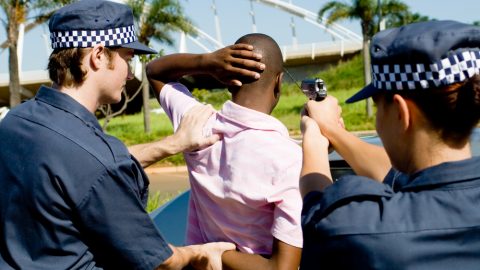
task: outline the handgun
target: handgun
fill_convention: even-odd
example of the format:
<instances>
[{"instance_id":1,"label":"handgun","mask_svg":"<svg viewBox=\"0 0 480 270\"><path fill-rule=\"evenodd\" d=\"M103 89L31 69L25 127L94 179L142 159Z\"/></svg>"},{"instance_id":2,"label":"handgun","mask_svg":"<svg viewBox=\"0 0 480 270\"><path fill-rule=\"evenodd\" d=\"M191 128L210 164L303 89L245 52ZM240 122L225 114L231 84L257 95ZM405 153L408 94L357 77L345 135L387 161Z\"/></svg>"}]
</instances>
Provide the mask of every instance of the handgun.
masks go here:
<instances>
[{"instance_id":1,"label":"handgun","mask_svg":"<svg viewBox=\"0 0 480 270\"><path fill-rule=\"evenodd\" d=\"M310 99L312 100L319 101L323 100L327 95L327 89L325 84L323 80L318 78L313 78L315 79L306 79L302 80L301 85L301 89L304 94Z\"/></svg>"}]
</instances>

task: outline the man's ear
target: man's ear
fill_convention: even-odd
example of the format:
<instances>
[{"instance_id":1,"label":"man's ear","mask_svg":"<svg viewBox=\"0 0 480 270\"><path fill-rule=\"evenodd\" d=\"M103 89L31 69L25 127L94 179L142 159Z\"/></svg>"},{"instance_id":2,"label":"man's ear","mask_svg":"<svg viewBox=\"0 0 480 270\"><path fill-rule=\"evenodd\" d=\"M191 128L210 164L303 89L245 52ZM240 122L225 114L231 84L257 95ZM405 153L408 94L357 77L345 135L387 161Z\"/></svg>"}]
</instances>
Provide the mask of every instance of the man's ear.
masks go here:
<instances>
[{"instance_id":1,"label":"man's ear","mask_svg":"<svg viewBox=\"0 0 480 270\"><path fill-rule=\"evenodd\" d=\"M402 130L407 130L411 125L411 113L410 108L407 101L401 95L395 94L393 97L393 104L394 102L396 109L397 107L397 115L399 122L402 126Z\"/></svg>"},{"instance_id":2,"label":"man's ear","mask_svg":"<svg viewBox=\"0 0 480 270\"><path fill-rule=\"evenodd\" d=\"M89 62L92 68L95 70L99 69L102 66L103 62L103 61L107 60L106 57L105 53L105 49L104 45L100 44L96 44L92 49L89 55Z\"/></svg>"},{"instance_id":3,"label":"man's ear","mask_svg":"<svg viewBox=\"0 0 480 270\"><path fill-rule=\"evenodd\" d=\"M274 94L275 98L279 99L278 98L280 94L283 77L284 72L282 72L277 75L275 83Z\"/></svg>"}]
</instances>

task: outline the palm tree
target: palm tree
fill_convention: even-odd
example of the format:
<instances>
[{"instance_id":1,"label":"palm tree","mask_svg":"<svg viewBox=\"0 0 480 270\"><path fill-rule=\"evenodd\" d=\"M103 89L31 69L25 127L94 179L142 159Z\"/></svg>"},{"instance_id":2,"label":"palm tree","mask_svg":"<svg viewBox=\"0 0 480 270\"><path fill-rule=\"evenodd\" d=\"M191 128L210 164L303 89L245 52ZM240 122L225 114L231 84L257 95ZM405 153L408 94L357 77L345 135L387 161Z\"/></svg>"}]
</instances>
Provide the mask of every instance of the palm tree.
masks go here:
<instances>
[{"instance_id":1,"label":"palm tree","mask_svg":"<svg viewBox=\"0 0 480 270\"><path fill-rule=\"evenodd\" d=\"M137 22L139 31L138 36L139 41L147 45L153 40L170 45L174 44L174 40L170 34L175 31L182 31L186 33L194 33L194 29L190 20L184 17L182 8L177 0L158 0L148 1L148 5L146 0L130 0L126 3L132 8L134 16ZM150 122L149 105L148 103L150 95L149 88L145 72L142 72L143 75L142 80L143 87L142 92L143 98L144 120L144 126L146 134L150 132ZM146 62L152 58L142 57L142 70L145 71Z\"/></svg>"},{"instance_id":2,"label":"palm tree","mask_svg":"<svg viewBox=\"0 0 480 270\"><path fill-rule=\"evenodd\" d=\"M379 9L379 4L380 0L351 0L350 4L338 1L331 1L326 3L319 11L319 19L323 18L326 13L328 13L326 20L327 25L345 19L359 19L361 25L363 40L363 47L364 73L365 83L368 84L371 82L371 72L369 48L369 43L373 35L378 31L380 18L388 19L400 16L404 13L408 12L408 6L405 4L397 0L384 0ZM373 114L371 100L367 99L367 114L370 118Z\"/></svg>"},{"instance_id":3,"label":"palm tree","mask_svg":"<svg viewBox=\"0 0 480 270\"><path fill-rule=\"evenodd\" d=\"M48 20L55 10L63 5L73 1L71 0L0 0L0 9L4 12L6 20L0 19L6 28L7 36L6 46L9 50L9 77L10 81L9 85L10 97L10 107L13 107L17 105L21 102L21 88L19 74L19 65L17 52L18 50L18 42L20 27L21 24L26 24L25 31L27 32L36 26ZM37 12L41 14L30 18L27 16L30 16Z\"/></svg>"},{"instance_id":4,"label":"palm tree","mask_svg":"<svg viewBox=\"0 0 480 270\"><path fill-rule=\"evenodd\" d=\"M386 28L390 28L399 27L408 24L416 22L429 21L435 19L432 19L427 16L417 13L405 12L407 13L398 14L400 15L395 17L389 18L386 22Z\"/></svg>"}]
</instances>

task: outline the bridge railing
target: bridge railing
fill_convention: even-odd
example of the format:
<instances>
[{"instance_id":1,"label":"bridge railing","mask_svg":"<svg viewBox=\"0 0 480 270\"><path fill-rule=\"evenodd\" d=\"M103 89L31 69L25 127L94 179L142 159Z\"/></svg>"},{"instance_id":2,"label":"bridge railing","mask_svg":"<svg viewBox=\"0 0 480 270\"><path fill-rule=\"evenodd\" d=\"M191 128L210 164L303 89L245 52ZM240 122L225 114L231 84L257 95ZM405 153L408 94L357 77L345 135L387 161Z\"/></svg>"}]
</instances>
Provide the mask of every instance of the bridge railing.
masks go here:
<instances>
[{"instance_id":1,"label":"bridge railing","mask_svg":"<svg viewBox=\"0 0 480 270\"><path fill-rule=\"evenodd\" d=\"M344 53L349 53L361 50L363 45L358 43L358 42L346 40L340 40L338 41L330 41L313 43L292 45L281 47L284 61L294 59L310 57L311 59L315 59L316 57L328 55L339 55L343 57Z\"/></svg>"}]
</instances>

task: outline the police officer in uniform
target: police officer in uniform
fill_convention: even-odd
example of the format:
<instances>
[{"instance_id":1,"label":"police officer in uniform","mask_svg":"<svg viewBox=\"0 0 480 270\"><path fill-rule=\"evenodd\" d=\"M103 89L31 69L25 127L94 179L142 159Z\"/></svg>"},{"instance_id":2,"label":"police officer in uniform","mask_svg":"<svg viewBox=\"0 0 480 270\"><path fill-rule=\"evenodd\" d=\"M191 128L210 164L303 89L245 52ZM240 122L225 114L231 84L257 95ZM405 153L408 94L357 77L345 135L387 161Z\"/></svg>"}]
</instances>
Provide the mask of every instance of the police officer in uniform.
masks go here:
<instances>
[{"instance_id":1,"label":"police officer in uniform","mask_svg":"<svg viewBox=\"0 0 480 270\"><path fill-rule=\"evenodd\" d=\"M53 51L50 56L48 70L55 87L42 86L35 98L13 108L0 124L0 269L157 269L180 269L189 264L196 268L221 269L221 256L224 250L235 248L232 243L212 243L204 245L177 247L168 245L144 209L148 194L148 180L142 167L175 153L208 145L216 141L217 137L203 138L201 131L204 123L213 112L212 107L202 106L193 108L176 133L161 141L132 147L130 153L122 142L103 132L94 114L99 105L119 102L127 80L133 78L128 63L135 54L151 54L156 52L137 41L131 8L111 1L83 0L61 8L51 18L49 24ZM228 51L231 62L221 62L212 69L225 70L225 76L235 75L256 77L258 73L242 67L257 67L257 60L238 60L234 55L251 56L251 47L240 46Z\"/></svg>"},{"instance_id":2,"label":"police officer in uniform","mask_svg":"<svg viewBox=\"0 0 480 270\"><path fill-rule=\"evenodd\" d=\"M473 130L480 118L480 28L453 21L432 21L413 24L380 32L374 36L370 48L374 81L350 98L347 103L372 97L377 107L376 128L385 148L367 144L343 129L337 102L332 96L321 102L310 101L305 105L308 115L302 118L304 160L300 182L300 187L304 201L302 224L305 239L302 257L301 269L480 269L480 157L472 157L470 139ZM333 183L330 175L327 153L329 143L351 166L358 175L344 176Z\"/></svg>"}]
</instances>

